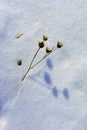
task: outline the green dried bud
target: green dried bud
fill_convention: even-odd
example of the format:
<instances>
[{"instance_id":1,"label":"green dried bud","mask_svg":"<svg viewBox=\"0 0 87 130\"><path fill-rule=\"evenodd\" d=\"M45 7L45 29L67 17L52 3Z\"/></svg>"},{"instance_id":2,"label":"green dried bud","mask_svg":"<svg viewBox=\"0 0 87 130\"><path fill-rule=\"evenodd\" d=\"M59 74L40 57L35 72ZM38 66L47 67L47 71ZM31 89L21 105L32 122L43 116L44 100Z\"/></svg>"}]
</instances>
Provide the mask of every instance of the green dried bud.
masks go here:
<instances>
[{"instance_id":1,"label":"green dried bud","mask_svg":"<svg viewBox=\"0 0 87 130\"><path fill-rule=\"evenodd\" d=\"M57 47L60 48L63 46L63 43L59 41L58 40Z\"/></svg>"},{"instance_id":2,"label":"green dried bud","mask_svg":"<svg viewBox=\"0 0 87 130\"><path fill-rule=\"evenodd\" d=\"M48 53L52 52L52 48L50 48L46 47L46 52Z\"/></svg>"},{"instance_id":3,"label":"green dried bud","mask_svg":"<svg viewBox=\"0 0 87 130\"><path fill-rule=\"evenodd\" d=\"M38 44L39 47L42 48L44 47L44 42L43 41L39 41Z\"/></svg>"},{"instance_id":4,"label":"green dried bud","mask_svg":"<svg viewBox=\"0 0 87 130\"><path fill-rule=\"evenodd\" d=\"M44 41L48 40L48 36L44 35L43 36L43 41Z\"/></svg>"}]
</instances>

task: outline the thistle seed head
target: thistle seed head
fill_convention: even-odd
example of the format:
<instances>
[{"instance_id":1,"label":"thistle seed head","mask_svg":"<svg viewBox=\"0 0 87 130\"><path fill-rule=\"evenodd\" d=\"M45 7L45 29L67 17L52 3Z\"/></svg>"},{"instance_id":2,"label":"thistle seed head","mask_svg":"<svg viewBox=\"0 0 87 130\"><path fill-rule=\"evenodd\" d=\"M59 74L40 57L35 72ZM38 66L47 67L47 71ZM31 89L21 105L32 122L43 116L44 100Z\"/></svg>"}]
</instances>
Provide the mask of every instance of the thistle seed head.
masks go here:
<instances>
[{"instance_id":1,"label":"thistle seed head","mask_svg":"<svg viewBox=\"0 0 87 130\"><path fill-rule=\"evenodd\" d=\"M46 47L46 52L48 53L52 52L52 48L50 48Z\"/></svg>"},{"instance_id":2,"label":"thistle seed head","mask_svg":"<svg viewBox=\"0 0 87 130\"><path fill-rule=\"evenodd\" d=\"M44 35L43 36L43 41L47 41L48 40L48 36Z\"/></svg>"},{"instance_id":3,"label":"thistle seed head","mask_svg":"<svg viewBox=\"0 0 87 130\"><path fill-rule=\"evenodd\" d=\"M42 48L44 47L44 42L43 41L39 41L38 44L39 47Z\"/></svg>"},{"instance_id":4,"label":"thistle seed head","mask_svg":"<svg viewBox=\"0 0 87 130\"><path fill-rule=\"evenodd\" d=\"M59 41L57 43L57 48L61 48L63 45L63 43Z\"/></svg>"}]
</instances>

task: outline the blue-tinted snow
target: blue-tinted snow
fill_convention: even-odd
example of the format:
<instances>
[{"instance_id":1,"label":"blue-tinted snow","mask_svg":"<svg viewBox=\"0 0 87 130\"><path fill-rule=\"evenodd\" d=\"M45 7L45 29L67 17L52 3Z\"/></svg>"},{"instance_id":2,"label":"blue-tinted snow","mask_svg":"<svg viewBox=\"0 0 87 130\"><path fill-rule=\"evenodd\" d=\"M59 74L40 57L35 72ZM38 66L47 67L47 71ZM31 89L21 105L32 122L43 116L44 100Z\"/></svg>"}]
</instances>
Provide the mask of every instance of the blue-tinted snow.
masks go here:
<instances>
[{"instance_id":1,"label":"blue-tinted snow","mask_svg":"<svg viewBox=\"0 0 87 130\"><path fill-rule=\"evenodd\" d=\"M63 130L87 130L87 79L87 59L86 61L87 53L87 0L56 0L52 1L48 0L41 1L41 0L36 1L34 0L11 0L0 0L0 130ZM54 47L59 39L61 41L65 44L61 49L59 49L49 56L50 61L47 59L43 61L38 65L32 69L23 82L21 80L34 54L38 47L37 44L43 34L49 35L49 40L45 43L49 46ZM41 58L45 52L43 48L38 55L37 60ZM25 34L19 39L15 39L16 34L20 34L21 33ZM17 63L18 59L22 59L22 66L18 66Z\"/></svg>"}]
</instances>

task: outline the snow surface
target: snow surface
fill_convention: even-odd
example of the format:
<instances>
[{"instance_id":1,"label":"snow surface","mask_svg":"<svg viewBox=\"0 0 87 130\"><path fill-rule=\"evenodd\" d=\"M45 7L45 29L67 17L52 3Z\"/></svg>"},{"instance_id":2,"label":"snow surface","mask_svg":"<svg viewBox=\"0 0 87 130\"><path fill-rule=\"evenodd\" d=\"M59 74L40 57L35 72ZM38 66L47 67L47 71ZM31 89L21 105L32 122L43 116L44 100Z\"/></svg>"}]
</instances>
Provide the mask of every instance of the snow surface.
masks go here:
<instances>
[{"instance_id":1,"label":"snow surface","mask_svg":"<svg viewBox=\"0 0 87 130\"><path fill-rule=\"evenodd\" d=\"M36 0L0 0L0 130L87 130L87 58L87 0L40 0L34 1ZM43 34L49 35L49 39L47 42L48 46L54 47L59 39L61 41L65 44L61 49L59 49L42 62L32 69L23 82L21 80L34 54L38 47L37 44L41 38ZM43 48L38 55L38 57L35 62L43 56L44 50ZM15 39L16 34L20 34L22 33L24 34L21 38ZM22 65L18 67L17 62L20 58L22 61Z\"/></svg>"}]
</instances>

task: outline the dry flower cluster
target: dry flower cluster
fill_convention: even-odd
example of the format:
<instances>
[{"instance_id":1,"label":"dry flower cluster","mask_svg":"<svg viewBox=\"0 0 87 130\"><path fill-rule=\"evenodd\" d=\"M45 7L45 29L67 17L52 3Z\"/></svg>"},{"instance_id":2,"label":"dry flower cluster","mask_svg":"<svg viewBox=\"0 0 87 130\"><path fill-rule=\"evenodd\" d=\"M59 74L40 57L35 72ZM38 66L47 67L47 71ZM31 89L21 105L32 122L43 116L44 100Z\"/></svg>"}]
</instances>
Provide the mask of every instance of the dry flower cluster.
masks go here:
<instances>
[{"instance_id":1,"label":"dry flower cluster","mask_svg":"<svg viewBox=\"0 0 87 130\"><path fill-rule=\"evenodd\" d=\"M40 49L44 48L45 46L45 41L49 40L48 39L48 36L44 35L43 34L42 41L39 41L38 44L38 49L34 55L30 64L25 74L22 79L22 82L24 80L29 71L42 61L50 54L56 50L57 48L61 48L63 45L63 43L59 41L57 42L56 47L50 48L46 46L45 50L46 52L44 56L36 63L33 65L32 65L34 60L36 57Z\"/></svg>"}]
</instances>

